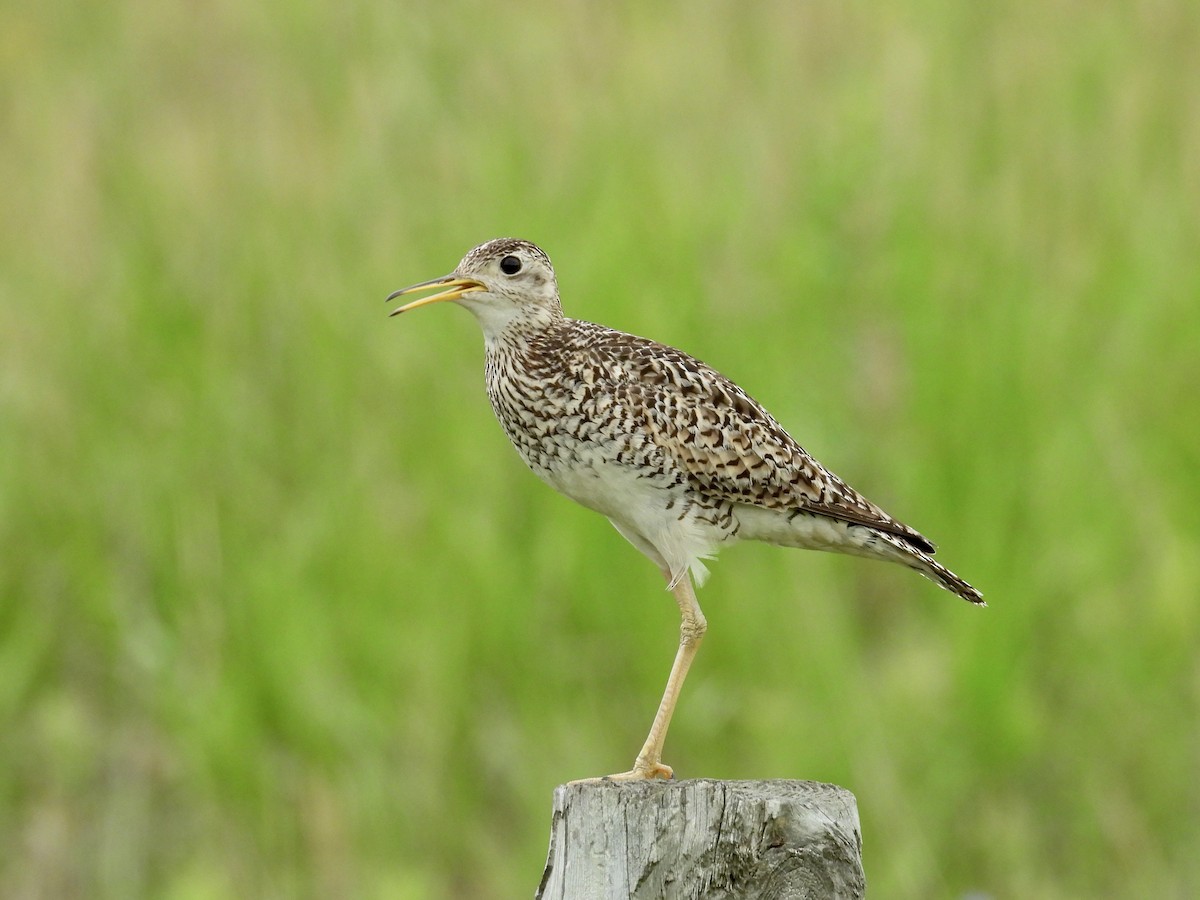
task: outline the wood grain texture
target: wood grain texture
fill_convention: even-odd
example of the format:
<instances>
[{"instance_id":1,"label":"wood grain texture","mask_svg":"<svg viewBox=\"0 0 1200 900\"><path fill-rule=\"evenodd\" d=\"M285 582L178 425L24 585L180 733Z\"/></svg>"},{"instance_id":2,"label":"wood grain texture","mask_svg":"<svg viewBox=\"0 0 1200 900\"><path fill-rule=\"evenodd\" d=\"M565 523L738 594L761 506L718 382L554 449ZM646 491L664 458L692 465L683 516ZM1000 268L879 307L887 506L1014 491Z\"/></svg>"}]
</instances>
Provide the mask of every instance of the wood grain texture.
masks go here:
<instances>
[{"instance_id":1,"label":"wood grain texture","mask_svg":"<svg viewBox=\"0 0 1200 900\"><path fill-rule=\"evenodd\" d=\"M865 882L861 860L861 833L855 798L850 792L832 785L801 781L723 781L701 779L672 782L564 784L555 790L549 854L536 900L734 900L848 900L865 896Z\"/></svg>"}]
</instances>

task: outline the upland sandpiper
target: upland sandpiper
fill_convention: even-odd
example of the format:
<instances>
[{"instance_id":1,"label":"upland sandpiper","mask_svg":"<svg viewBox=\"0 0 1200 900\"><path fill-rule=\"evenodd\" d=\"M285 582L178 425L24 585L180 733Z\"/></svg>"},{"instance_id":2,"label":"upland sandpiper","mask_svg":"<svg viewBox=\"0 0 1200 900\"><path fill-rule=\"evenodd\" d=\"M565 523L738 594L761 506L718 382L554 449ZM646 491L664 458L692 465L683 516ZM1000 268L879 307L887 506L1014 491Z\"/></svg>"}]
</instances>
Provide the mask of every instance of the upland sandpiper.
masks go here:
<instances>
[{"instance_id":1,"label":"upland sandpiper","mask_svg":"<svg viewBox=\"0 0 1200 900\"><path fill-rule=\"evenodd\" d=\"M391 312L391 316L439 301L454 301L474 314L485 335L487 395L501 426L527 465L551 487L606 517L624 537L658 566L682 613L681 638L664 694L647 738L630 771L606 777L621 780L673 777L671 769L661 762L663 744L679 692L707 627L693 588L706 579L705 559L737 540L756 540L778 545L837 552L904 564L971 603L983 605L981 592L931 558L936 547L918 532L888 515L811 457L768 412L728 378L678 349L564 315L552 264L542 249L525 240L501 238L474 247L449 275L394 292L387 300L422 290L436 291Z\"/></svg>"}]
</instances>

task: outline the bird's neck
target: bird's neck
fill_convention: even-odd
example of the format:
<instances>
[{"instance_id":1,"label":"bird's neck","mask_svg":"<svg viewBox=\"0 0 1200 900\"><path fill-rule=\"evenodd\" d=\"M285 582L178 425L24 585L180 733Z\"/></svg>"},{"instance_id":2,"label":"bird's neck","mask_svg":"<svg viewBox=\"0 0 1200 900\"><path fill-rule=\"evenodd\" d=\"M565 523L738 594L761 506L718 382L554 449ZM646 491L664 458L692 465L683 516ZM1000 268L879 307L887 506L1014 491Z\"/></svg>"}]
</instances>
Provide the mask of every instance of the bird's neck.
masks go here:
<instances>
[{"instance_id":1,"label":"bird's neck","mask_svg":"<svg viewBox=\"0 0 1200 900\"><path fill-rule=\"evenodd\" d=\"M533 313L526 313L501 321L494 319L487 322L480 316L480 323L483 329L487 353L523 352L533 342L537 341L560 326L565 320L561 312L553 310L539 310Z\"/></svg>"}]
</instances>

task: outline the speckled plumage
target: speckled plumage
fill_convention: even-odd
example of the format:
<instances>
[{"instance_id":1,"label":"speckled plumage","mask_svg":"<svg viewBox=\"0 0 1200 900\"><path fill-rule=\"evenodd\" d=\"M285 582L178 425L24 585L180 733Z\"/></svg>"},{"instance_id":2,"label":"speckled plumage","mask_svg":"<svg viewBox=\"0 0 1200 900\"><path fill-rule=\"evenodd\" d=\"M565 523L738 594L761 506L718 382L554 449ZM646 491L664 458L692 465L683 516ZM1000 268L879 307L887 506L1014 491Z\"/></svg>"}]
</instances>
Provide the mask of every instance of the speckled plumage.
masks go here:
<instances>
[{"instance_id":1,"label":"speckled plumage","mask_svg":"<svg viewBox=\"0 0 1200 900\"><path fill-rule=\"evenodd\" d=\"M689 566L702 581L705 570L700 560L731 541L748 538L906 563L967 600L979 602L979 593L930 558L935 546L918 532L888 515L811 457L766 410L727 377L678 349L561 314L551 262L542 250L529 242L505 238L471 249L454 273L468 278L490 262L516 255L535 287L552 289L550 303L532 305L535 315L513 317L492 334L486 326L486 390L497 419L525 462L549 485L609 517L628 538L632 534L654 547L675 579ZM629 510L631 501L651 509ZM666 531L680 531L675 541Z\"/></svg>"},{"instance_id":2,"label":"speckled plumage","mask_svg":"<svg viewBox=\"0 0 1200 900\"><path fill-rule=\"evenodd\" d=\"M487 393L497 419L524 461L545 482L580 503L607 516L622 534L660 567L674 590L686 583L689 570L700 584L707 573L702 561L726 544L745 539L844 553L905 564L970 602L983 604L981 593L931 558L935 545L870 502L808 454L765 409L721 373L676 348L563 315L551 261L541 249L526 241L506 238L484 243L469 252L450 276L397 292L392 297L421 288L444 288L441 293L403 306L398 312L443 299L456 301L477 316L485 335ZM686 628L691 614L703 634L703 618L693 596L679 598Z\"/></svg>"}]
</instances>

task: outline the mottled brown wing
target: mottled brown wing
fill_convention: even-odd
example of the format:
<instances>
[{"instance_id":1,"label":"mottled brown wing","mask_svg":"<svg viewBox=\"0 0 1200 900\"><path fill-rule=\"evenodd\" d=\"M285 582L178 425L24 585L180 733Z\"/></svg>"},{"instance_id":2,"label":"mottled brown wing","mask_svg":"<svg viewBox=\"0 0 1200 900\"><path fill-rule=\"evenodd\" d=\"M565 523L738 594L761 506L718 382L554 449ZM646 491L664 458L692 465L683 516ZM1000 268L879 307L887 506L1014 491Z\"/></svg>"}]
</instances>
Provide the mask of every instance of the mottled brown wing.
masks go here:
<instances>
[{"instance_id":1,"label":"mottled brown wing","mask_svg":"<svg viewBox=\"0 0 1200 900\"><path fill-rule=\"evenodd\" d=\"M896 535L929 554L935 546L918 532L896 520L847 485L806 452L769 413L728 378L679 350L633 337L636 344L622 348L621 362L631 368L632 390L639 393L649 429L663 452L673 459L695 485L716 498L782 511L803 510L866 526Z\"/></svg>"}]
</instances>

